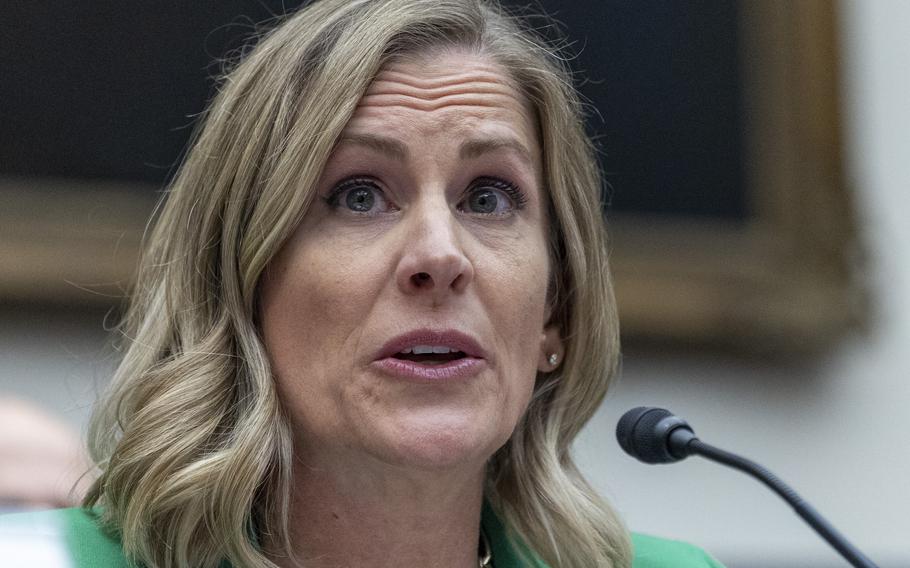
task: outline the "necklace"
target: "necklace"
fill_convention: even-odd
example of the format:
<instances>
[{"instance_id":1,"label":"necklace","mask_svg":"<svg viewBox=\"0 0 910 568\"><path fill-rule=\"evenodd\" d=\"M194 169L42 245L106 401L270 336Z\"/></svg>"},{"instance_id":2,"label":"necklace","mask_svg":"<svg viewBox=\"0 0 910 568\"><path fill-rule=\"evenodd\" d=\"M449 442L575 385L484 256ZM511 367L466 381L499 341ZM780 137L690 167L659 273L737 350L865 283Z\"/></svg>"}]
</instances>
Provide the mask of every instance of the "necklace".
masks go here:
<instances>
[{"instance_id":1,"label":"necklace","mask_svg":"<svg viewBox=\"0 0 910 568\"><path fill-rule=\"evenodd\" d=\"M483 529L481 529L481 543L482 547L479 552L478 564L479 568L491 567L492 551L489 541Z\"/></svg>"}]
</instances>

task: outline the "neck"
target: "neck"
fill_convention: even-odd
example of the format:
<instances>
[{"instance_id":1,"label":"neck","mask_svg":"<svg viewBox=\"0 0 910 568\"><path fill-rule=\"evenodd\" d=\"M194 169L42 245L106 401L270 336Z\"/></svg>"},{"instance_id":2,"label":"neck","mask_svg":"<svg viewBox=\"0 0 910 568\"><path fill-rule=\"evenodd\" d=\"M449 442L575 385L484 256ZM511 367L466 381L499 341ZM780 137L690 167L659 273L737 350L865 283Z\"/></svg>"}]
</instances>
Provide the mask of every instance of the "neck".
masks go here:
<instances>
[{"instance_id":1,"label":"neck","mask_svg":"<svg viewBox=\"0 0 910 568\"><path fill-rule=\"evenodd\" d=\"M308 568L337 567L433 566L443 568L477 567L484 470L451 472L405 470L385 464L373 464L369 467L331 467L326 464L299 464L295 466L289 525L290 535L295 554ZM274 558L279 566L293 566L284 559Z\"/></svg>"}]
</instances>

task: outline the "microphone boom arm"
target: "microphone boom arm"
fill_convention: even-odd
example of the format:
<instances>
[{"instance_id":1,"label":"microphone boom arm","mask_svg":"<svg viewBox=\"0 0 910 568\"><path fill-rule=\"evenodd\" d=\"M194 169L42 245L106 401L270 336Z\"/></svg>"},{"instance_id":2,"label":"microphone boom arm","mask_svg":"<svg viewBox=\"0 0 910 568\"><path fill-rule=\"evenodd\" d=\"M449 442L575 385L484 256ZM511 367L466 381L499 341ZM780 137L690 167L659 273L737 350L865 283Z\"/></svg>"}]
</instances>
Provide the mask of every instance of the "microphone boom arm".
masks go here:
<instances>
[{"instance_id":1,"label":"microphone boom arm","mask_svg":"<svg viewBox=\"0 0 910 568\"><path fill-rule=\"evenodd\" d=\"M786 501L795 511L802 518L824 539L834 548L855 568L878 568L874 563L853 545L794 490L766 468L748 459L705 443L693 436L679 449L681 440L671 434L669 442L671 446L678 446L672 450L681 451L688 455L697 455L748 474L760 481Z\"/></svg>"},{"instance_id":2,"label":"microphone boom arm","mask_svg":"<svg viewBox=\"0 0 910 568\"><path fill-rule=\"evenodd\" d=\"M791 505L798 515L806 522L845 559L856 568L878 568L875 564L854 546L789 486L764 467L750 460L702 442L686 421L661 408L651 407L637 407L626 412L617 424L616 434L617 440L625 452L647 464L673 463L692 455L699 455L710 460L739 470L759 480Z\"/></svg>"}]
</instances>

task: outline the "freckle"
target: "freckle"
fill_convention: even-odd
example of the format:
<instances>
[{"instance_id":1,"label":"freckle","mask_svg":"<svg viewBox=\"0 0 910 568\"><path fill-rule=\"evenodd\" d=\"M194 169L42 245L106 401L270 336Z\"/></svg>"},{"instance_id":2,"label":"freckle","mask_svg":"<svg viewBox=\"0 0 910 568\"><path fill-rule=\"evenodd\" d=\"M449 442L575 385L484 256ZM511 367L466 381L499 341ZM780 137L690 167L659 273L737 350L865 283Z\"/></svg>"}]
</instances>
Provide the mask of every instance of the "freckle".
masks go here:
<instances>
[{"instance_id":1,"label":"freckle","mask_svg":"<svg viewBox=\"0 0 910 568\"><path fill-rule=\"evenodd\" d=\"M332 515L335 520L338 520L340 518L338 514L334 512L332 512Z\"/></svg>"}]
</instances>

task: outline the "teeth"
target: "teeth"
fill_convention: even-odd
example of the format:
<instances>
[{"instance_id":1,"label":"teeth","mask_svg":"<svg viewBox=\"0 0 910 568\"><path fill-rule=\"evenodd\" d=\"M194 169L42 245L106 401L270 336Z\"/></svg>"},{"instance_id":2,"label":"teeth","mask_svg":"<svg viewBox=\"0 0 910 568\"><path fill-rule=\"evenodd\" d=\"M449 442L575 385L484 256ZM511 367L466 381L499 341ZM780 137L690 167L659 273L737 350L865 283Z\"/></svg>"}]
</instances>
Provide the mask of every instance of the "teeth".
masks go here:
<instances>
[{"instance_id":1,"label":"teeth","mask_svg":"<svg viewBox=\"0 0 910 568\"><path fill-rule=\"evenodd\" d=\"M408 354L412 353L416 355L425 354L430 354L434 353L441 354L455 352L458 350L443 346L419 345L415 345L415 346L403 349L400 353Z\"/></svg>"}]
</instances>

